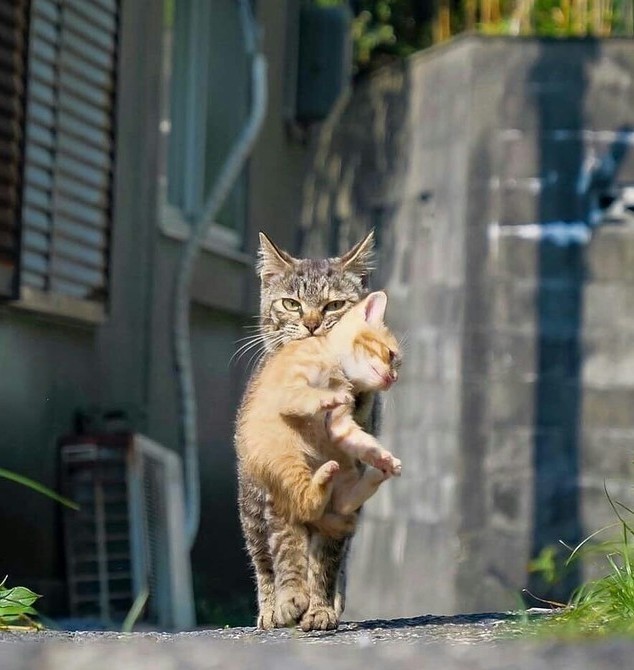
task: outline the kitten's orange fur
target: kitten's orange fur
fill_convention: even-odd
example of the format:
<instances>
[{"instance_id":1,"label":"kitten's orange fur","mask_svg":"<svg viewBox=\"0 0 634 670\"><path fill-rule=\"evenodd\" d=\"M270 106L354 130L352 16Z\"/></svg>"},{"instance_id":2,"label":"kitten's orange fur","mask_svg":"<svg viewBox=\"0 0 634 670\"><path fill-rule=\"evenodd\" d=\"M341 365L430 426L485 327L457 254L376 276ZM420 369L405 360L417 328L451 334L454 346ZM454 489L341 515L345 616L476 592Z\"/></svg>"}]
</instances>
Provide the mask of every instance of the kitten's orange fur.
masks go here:
<instances>
[{"instance_id":1,"label":"kitten's orange fur","mask_svg":"<svg viewBox=\"0 0 634 670\"><path fill-rule=\"evenodd\" d=\"M269 358L252 382L238 420L236 435L237 453L244 471L268 490L277 512L292 521L313 524L327 531L339 516L351 514L390 476L400 474L400 462L354 422L352 415L353 393L386 389L396 380L400 356L396 340L382 322L387 298L383 292L375 292L354 307L325 335L290 342ZM357 459L372 466L361 476L356 465ZM336 513L324 515L328 508Z\"/></svg>"}]
</instances>

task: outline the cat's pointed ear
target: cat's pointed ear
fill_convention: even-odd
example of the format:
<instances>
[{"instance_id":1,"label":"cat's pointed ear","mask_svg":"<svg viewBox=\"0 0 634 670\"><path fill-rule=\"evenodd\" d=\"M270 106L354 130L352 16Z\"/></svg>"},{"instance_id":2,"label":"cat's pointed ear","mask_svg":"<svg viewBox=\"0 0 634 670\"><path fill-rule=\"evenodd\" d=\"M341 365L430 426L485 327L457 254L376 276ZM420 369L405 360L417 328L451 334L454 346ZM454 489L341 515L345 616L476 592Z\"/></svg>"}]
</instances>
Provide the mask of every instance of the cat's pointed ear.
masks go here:
<instances>
[{"instance_id":1,"label":"cat's pointed ear","mask_svg":"<svg viewBox=\"0 0 634 670\"><path fill-rule=\"evenodd\" d=\"M361 276L365 276L374 269L374 250L375 242L374 231L372 230L364 238L345 254L341 256L339 260L344 271L348 271Z\"/></svg>"},{"instance_id":2,"label":"cat's pointed ear","mask_svg":"<svg viewBox=\"0 0 634 670\"><path fill-rule=\"evenodd\" d=\"M259 237L260 245L258 251L258 255L256 269L259 276L264 283L270 280L272 276L282 274L293 266L294 258L278 247L261 231Z\"/></svg>"},{"instance_id":3,"label":"cat's pointed ear","mask_svg":"<svg viewBox=\"0 0 634 670\"><path fill-rule=\"evenodd\" d=\"M382 291L378 291L369 294L364 301L364 318L367 323L372 326L379 326L383 324L387 303L387 294Z\"/></svg>"}]
</instances>

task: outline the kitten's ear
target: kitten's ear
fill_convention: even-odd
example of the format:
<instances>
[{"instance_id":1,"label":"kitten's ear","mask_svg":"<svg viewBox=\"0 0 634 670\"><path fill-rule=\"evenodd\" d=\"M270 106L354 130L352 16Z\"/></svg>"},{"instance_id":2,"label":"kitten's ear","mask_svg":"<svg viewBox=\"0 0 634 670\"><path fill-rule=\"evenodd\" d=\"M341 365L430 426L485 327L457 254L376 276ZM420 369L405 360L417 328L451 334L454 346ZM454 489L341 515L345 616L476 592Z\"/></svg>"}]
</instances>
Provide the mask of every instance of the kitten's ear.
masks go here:
<instances>
[{"instance_id":1,"label":"kitten's ear","mask_svg":"<svg viewBox=\"0 0 634 670\"><path fill-rule=\"evenodd\" d=\"M387 296L385 292L381 291L370 293L364 300L364 316L367 323L372 326L378 326L383 325L387 302Z\"/></svg>"},{"instance_id":2,"label":"kitten's ear","mask_svg":"<svg viewBox=\"0 0 634 670\"><path fill-rule=\"evenodd\" d=\"M259 232L260 248L259 246L256 268L258 275L265 284L271 277L284 273L293 265L294 258L276 246L263 232Z\"/></svg>"},{"instance_id":3,"label":"kitten's ear","mask_svg":"<svg viewBox=\"0 0 634 670\"><path fill-rule=\"evenodd\" d=\"M364 276L374 269L374 247L375 243L374 232L372 229L365 238L358 243L350 250L339 259L342 266L343 270L351 272L360 276Z\"/></svg>"}]
</instances>

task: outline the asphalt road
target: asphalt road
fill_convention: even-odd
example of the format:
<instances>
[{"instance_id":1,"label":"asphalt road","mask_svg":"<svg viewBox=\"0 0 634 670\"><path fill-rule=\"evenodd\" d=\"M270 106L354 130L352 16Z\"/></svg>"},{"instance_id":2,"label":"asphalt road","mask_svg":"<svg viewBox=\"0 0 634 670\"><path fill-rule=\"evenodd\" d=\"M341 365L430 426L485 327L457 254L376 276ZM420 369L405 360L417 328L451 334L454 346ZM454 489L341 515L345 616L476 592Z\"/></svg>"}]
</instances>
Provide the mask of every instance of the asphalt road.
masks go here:
<instances>
[{"instance_id":1,"label":"asphalt road","mask_svg":"<svg viewBox=\"0 0 634 670\"><path fill-rule=\"evenodd\" d=\"M338 631L305 634L295 630L264 632L249 628L239 628L174 634L160 633L83 633L45 632L20 634L5 632L0 634L0 670L195 670L247 668L343 670L357 668L371 670L387 668L457 670L575 670L586 669L625 670L634 667L634 641L615 640L596 642L555 643L534 640L518 634L515 619L502 614L450 617L427 617L343 624Z\"/></svg>"}]
</instances>

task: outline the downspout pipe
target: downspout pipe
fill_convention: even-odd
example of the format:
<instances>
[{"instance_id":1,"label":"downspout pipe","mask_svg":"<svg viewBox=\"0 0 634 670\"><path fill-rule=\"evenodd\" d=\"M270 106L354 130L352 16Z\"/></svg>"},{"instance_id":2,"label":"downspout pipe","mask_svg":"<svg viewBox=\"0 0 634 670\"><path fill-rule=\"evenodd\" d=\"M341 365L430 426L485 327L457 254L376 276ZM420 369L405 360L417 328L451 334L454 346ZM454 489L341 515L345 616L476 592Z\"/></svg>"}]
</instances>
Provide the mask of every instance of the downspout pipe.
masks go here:
<instances>
[{"instance_id":1,"label":"downspout pipe","mask_svg":"<svg viewBox=\"0 0 634 670\"><path fill-rule=\"evenodd\" d=\"M184 248L176 279L173 313L172 341L179 400L181 440L184 463L186 513L186 536L190 551L197 536L200 519L200 483L197 420L197 403L194 384L190 332L190 285L197 255L210 227L251 152L264 120L268 96L266 59L257 49L257 27L248 0L236 0L239 7L245 50L251 57L251 110L246 123L234 144L213 186L200 215L191 221L191 232Z\"/></svg>"}]
</instances>

